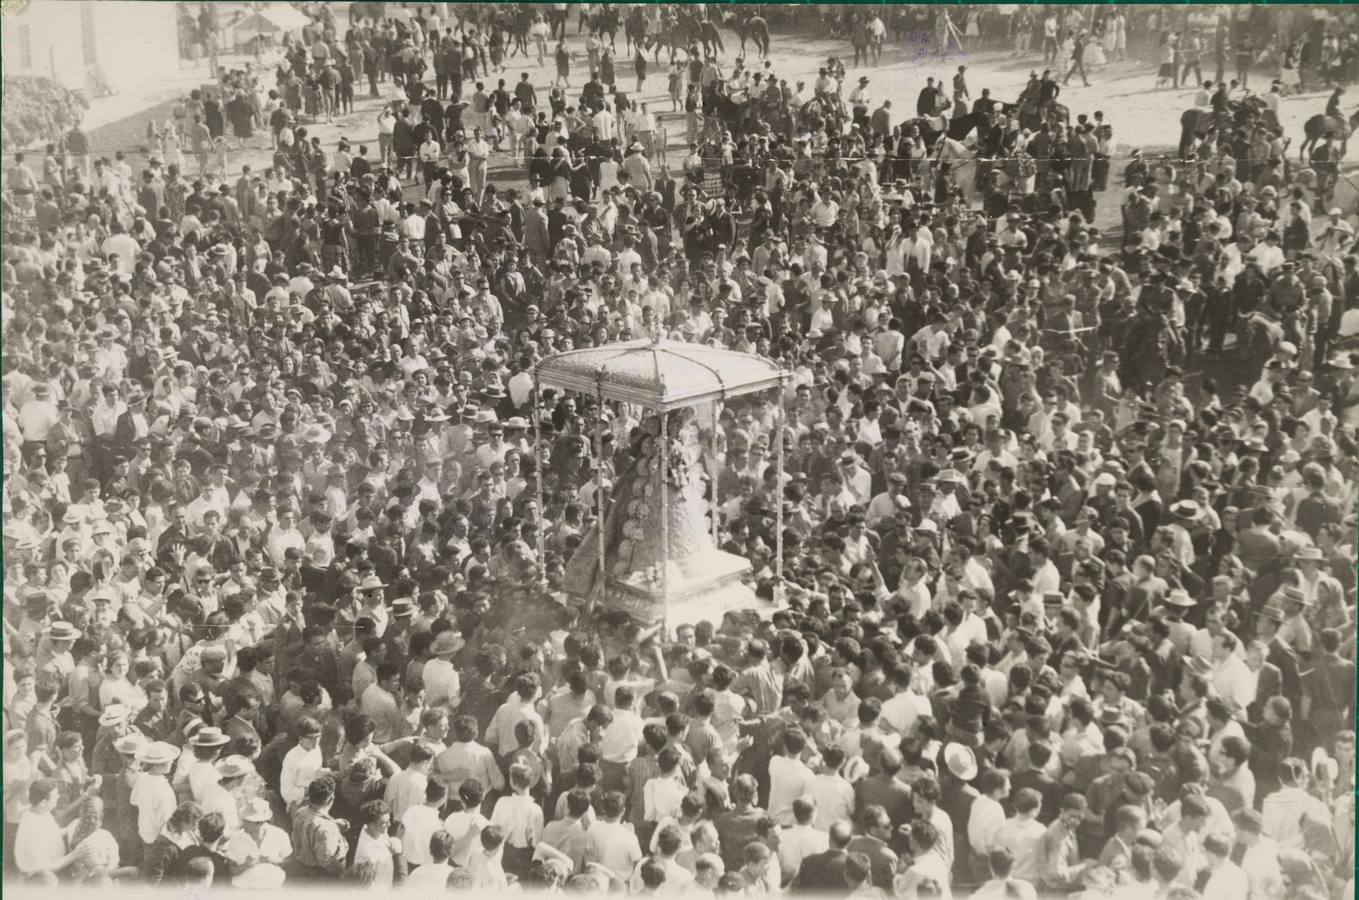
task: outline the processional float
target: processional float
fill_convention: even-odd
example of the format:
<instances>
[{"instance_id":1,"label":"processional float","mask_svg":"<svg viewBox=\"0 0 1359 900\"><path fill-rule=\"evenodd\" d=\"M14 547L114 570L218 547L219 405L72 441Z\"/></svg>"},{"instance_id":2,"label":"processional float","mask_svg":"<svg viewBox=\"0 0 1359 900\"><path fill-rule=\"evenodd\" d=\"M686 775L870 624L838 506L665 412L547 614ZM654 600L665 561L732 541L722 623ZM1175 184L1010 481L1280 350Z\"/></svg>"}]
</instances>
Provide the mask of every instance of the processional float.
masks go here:
<instances>
[{"instance_id":1,"label":"processional float","mask_svg":"<svg viewBox=\"0 0 1359 900\"><path fill-rule=\"evenodd\" d=\"M546 358L535 367L535 411L541 391L552 388L594 397L602 408L605 403L628 403L641 410L641 443L627 469L619 473L610 492L601 489L603 420L597 415L593 424L596 521L567 563L564 587L569 595L598 609L622 611L641 624L673 626L705 620L716 622L728 611L756 607L755 593L745 580L752 568L751 561L719 549L715 491L707 492L705 483L714 473L705 472L700 436L700 416L716 427L717 405L730 398L773 390L777 397L778 413L774 430L778 484L783 484L783 387L787 377L776 362L760 356L674 340L655 338L612 343L599 347L569 351ZM782 503L776 503L775 585L782 585ZM538 529L539 578L546 579L542 528ZM535 467L539 510L543 509L542 463ZM535 455L541 448L540 421L534 416Z\"/></svg>"}]
</instances>

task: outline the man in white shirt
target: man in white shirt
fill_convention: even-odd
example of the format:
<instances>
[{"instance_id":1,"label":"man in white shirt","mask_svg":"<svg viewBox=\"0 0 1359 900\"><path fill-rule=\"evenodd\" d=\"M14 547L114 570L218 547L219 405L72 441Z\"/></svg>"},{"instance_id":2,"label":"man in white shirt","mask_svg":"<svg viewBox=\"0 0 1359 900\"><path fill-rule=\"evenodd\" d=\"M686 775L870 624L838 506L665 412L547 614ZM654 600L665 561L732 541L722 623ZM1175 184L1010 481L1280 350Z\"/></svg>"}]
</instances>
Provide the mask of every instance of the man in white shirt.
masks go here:
<instances>
[{"instance_id":1,"label":"man in white shirt","mask_svg":"<svg viewBox=\"0 0 1359 900\"><path fill-rule=\"evenodd\" d=\"M447 800L448 788L438 780L429 780L426 784L423 802L405 809L398 821L400 825L399 837L401 838L406 862L412 866L422 866L436 862L431 846L432 839L437 832L444 831L439 811ZM446 852L442 861L447 861ZM449 841L451 850L451 837Z\"/></svg>"},{"instance_id":2,"label":"man in white shirt","mask_svg":"<svg viewBox=\"0 0 1359 900\"><path fill-rule=\"evenodd\" d=\"M1006 816L1000 801L1010 795L1010 784L1008 773L998 768L983 772L976 783L976 788L980 795L973 802L969 811L967 826L968 841L974 853L981 859L989 859L992 852L1001 848L999 837L1006 824Z\"/></svg>"},{"instance_id":3,"label":"man in white shirt","mask_svg":"<svg viewBox=\"0 0 1359 900\"><path fill-rule=\"evenodd\" d=\"M815 854L825 852L829 846L829 835L824 831L818 830L814 824L817 814L817 805L815 799L809 796L803 796L794 800L792 809L795 823L781 832L777 850L783 884L789 884L796 876L804 859Z\"/></svg>"},{"instance_id":4,"label":"man in white shirt","mask_svg":"<svg viewBox=\"0 0 1359 900\"><path fill-rule=\"evenodd\" d=\"M1247 253L1247 258L1256 261L1264 274L1269 274L1284 264L1285 258L1283 251L1279 245L1279 238L1277 232L1271 231L1266 236L1264 240L1253 248Z\"/></svg>"},{"instance_id":5,"label":"man in white shirt","mask_svg":"<svg viewBox=\"0 0 1359 900\"><path fill-rule=\"evenodd\" d=\"M393 775L387 784L383 798L388 806L394 821L400 823L408 810L418 806L426 801L428 787L431 781L429 777L436 752L434 745L417 743L410 748L409 757L405 769Z\"/></svg>"},{"instance_id":6,"label":"man in white shirt","mask_svg":"<svg viewBox=\"0 0 1359 900\"><path fill-rule=\"evenodd\" d=\"M634 695L631 687L621 686L615 690L613 720L604 731L600 743L600 758L606 770L611 767L625 768L636 757L638 745L642 738L644 722L634 709Z\"/></svg>"},{"instance_id":7,"label":"man in white shirt","mask_svg":"<svg viewBox=\"0 0 1359 900\"><path fill-rule=\"evenodd\" d=\"M792 826L797 824L793 802L810 791L815 775L800 758L807 745L806 735L799 729L788 729L783 736L783 754L772 758L769 765L770 784L768 810L775 822L782 826Z\"/></svg>"},{"instance_id":8,"label":"man in white shirt","mask_svg":"<svg viewBox=\"0 0 1359 900\"><path fill-rule=\"evenodd\" d=\"M280 778L280 794L290 811L304 802L308 785L324 771L320 743L322 728L319 722L310 717L303 717L298 721L297 728L300 742L288 752L283 761Z\"/></svg>"},{"instance_id":9,"label":"man in white shirt","mask_svg":"<svg viewBox=\"0 0 1359 900\"><path fill-rule=\"evenodd\" d=\"M1250 897L1250 881L1243 869L1230 860L1231 842L1227 836L1219 834L1207 834L1201 842L1210 875L1201 895L1204 900L1239 900Z\"/></svg>"},{"instance_id":10,"label":"man in white shirt","mask_svg":"<svg viewBox=\"0 0 1359 900\"><path fill-rule=\"evenodd\" d=\"M504 787L504 777L490 749L477 742L478 723L474 717L465 715L457 717L452 726L452 740L444 751L436 758L433 769L433 776L441 781L452 791L458 791L464 782L473 780L487 790L499 790Z\"/></svg>"},{"instance_id":11,"label":"man in white shirt","mask_svg":"<svg viewBox=\"0 0 1359 900\"><path fill-rule=\"evenodd\" d=\"M422 670L422 679L428 708L443 705L455 710L461 701L460 692L460 679L457 671L450 662L450 658L465 645L465 640L459 635L451 631L439 633L430 649L434 658L427 661Z\"/></svg>"},{"instance_id":12,"label":"man in white shirt","mask_svg":"<svg viewBox=\"0 0 1359 900\"><path fill-rule=\"evenodd\" d=\"M1012 799L1015 815L1008 819L995 837L995 847L1008 851L1013 859L1012 876L1034 884L1041 878L1043 862L1041 844L1047 830L1036 818L1042 803L1041 795L1031 787L1018 790Z\"/></svg>"},{"instance_id":13,"label":"man in white shirt","mask_svg":"<svg viewBox=\"0 0 1359 900\"><path fill-rule=\"evenodd\" d=\"M919 717L933 715L929 699L912 689L913 669L909 666L901 665L894 667L892 675L895 692L893 697L883 703L881 717L897 734L908 735L912 733L913 726Z\"/></svg>"},{"instance_id":14,"label":"man in white shirt","mask_svg":"<svg viewBox=\"0 0 1359 900\"><path fill-rule=\"evenodd\" d=\"M474 129L472 139L468 141L466 145L468 164L469 186L473 193L473 199L480 204L486 185L488 160L491 150L490 144L483 138L482 129L479 127Z\"/></svg>"},{"instance_id":15,"label":"man in white shirt","mask_svg":"<svg viewBox=\"0 0 1359 900\"><path fill-rule=\"evenodd\" d=\"M603 107L591 117L591 123L594 135L596 141L607 143L617 138L617 119L613 112L606 107Z\"/></svg>"},{"instance_id":16,"label":"man in white shirt","mask_svg":"<svg viewBox=\"0 0 1359 900\"><path fill-rule=\"evenodd\" d=\"M643 857L637 837L632 827L620 821L624 811L624 798L621 792L607 792L601 801L598 820L592 823L588 831L589 843L586 859L622 876L632 872Z\"/></svg>"},{"instance_id":17,"label":"man in white shirt","mask_svg":"<svg viewBox=\"0 0 1359 900\"><path fill-rule=\"evenodd\" d=\"M410 872L402 887L416 891L430 891L436 894L446 892L448 888L448 881L453 871L453 866L449 864L454 842L453 837L446 831L441 828L432 833L429 840L428 855L429 859ZM403 847L407 861L412 862L411 841L403 836Z\"/></svg>"},{"instance_id":18,"label":"man in white shirt","mask_svg":"<svg viewBox=\"0 0 1359 900\"><path fill-rule=\"evenodd\" d=\"M178 749L169 743L156 742L145 745L138 749L136 758L142 769L142 773L133 784L130 801L138 811L138 836L147 847L155 842L178 804L177 798L166 776L178 756Z\"/></svg>"},{"instance_id":19,"label":"man in white shirt","mask_svg":"<svg viewBox=\"0 0 1359 900\"><path fill-rule=\"evenodd\" d=\"M65 847L65 834L52 813L58 800L57 783L49 779L40 779L27 786L29 807L21 816L13 843L16 866L20 873L37 881L47 879L55 884L55 877L84 854L75 849L68 853ZM90 789L86 795L98 793L95 789Z\"/></svg>"},{"instance_id":20,"label":"man in white shirt","mask_svg":"<svg viewBox=\"0 0 1359 900\"><path fill-rule=\"evenodd\" d=\"M992 877L972 894L972 900L1037 900L1037 892L1032 883L1012 875L1015 861L1012 853L1004 848L993 851L985 860Z\"/></svg>"},{"instance_id":21,"label":"man in white shirt","mask_svg":"<svg viewBox=\"0 0 1359 900\"><path fill-rule=\"evenodd\" d=\"M421 163L425 186L429 187L434 180L434 174L443 149L431 132L425 139L418 149L418 157Z\"/></svg>"},{"instance_id":22,"label":"man in white shirt","mask_svg":"<svg viewBox=\"0 0 1359 900\"><path fill-rule=\"evenodd\" d=\"M1211 656L1214 664L1211 675L1212 683L1220 695L1242 711L1255 700L1255 679L1242 657L1239 640L1232 632L1224 631L1213 637Z\"/></svg>"},{"instance_id":23,"label":"man in white shirt","mask_svg":"<svg viewBox=\"0 0 1359 900\"><path fill-rule=\"evenodd\" d=\"M809 212L814 225L820 228L829 228L837 221L840 208L839 204L829 196L825 196L818 199Z\"/></svg>"}]
</instances>

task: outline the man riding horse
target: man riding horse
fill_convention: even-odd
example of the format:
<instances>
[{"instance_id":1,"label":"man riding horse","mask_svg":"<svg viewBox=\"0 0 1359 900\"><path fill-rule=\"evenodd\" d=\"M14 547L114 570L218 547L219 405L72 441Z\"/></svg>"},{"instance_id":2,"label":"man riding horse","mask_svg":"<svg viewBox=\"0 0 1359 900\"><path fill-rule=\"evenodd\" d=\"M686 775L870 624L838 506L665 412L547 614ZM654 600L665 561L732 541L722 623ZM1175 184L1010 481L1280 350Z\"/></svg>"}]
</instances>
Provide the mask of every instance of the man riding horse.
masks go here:
<instances>
[{"instance_id":1,"label":"man riding horse","mask_svg":"<svg viewBox=\"0 0 1359 900\"><path fill-rule=\"evenodd\" d=\"M1069 114L1066 108L1056 102L1062 88L1051 76L1051 70L1044 70L1042 77L1031 71L1029 81L1021 93L1017 103L1019 118L1022 126L1032 130L1044 126L1054 121L1062 123L1068 120Z\"/></svg>"}]
</instances>

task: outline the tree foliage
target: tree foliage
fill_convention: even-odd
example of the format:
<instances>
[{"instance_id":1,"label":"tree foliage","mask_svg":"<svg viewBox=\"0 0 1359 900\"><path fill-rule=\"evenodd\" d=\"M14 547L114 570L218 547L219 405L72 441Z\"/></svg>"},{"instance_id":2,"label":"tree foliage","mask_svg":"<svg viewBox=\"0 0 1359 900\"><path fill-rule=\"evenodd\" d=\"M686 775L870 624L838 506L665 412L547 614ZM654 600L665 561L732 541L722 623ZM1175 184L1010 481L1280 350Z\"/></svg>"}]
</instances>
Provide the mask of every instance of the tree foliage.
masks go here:
<instances>
[{"instance_id":1,"label":"tree foliage","mask_svg":"<svg viewBox=\"0 0 1359 900\"><path fill-rule=\"evenodd\" d=\"M79 122L88 105L84 98L48 77L6 76L3 82L3 99L5 114L0 123L0 146L6 149L19 149L39 141L56 141Z\"/></svg>"}]
</instances>

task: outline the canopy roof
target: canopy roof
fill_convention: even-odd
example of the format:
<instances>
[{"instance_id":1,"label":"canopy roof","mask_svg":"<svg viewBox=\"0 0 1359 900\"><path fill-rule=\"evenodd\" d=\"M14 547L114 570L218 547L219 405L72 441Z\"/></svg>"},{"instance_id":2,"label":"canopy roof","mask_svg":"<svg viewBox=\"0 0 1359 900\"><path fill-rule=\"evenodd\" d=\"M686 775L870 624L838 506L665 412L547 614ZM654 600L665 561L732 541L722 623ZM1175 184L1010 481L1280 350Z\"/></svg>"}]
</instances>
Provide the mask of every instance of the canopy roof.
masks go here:
<instances>
[{"instance_id":1,"label":"canopy roof","mask_svg":"<svg viewBox=\"0 0 1359 900\"><path fill-rule=\"evenodd\" d=\"M534 370L539 386L569 390L613 400L636 404L652 410L665 411L691 406L711 400L757 392L778 386L785 378L777 363L760 356L668 339L640 339L561 353L541 361Z\"/></svg>"}]
</instances>

